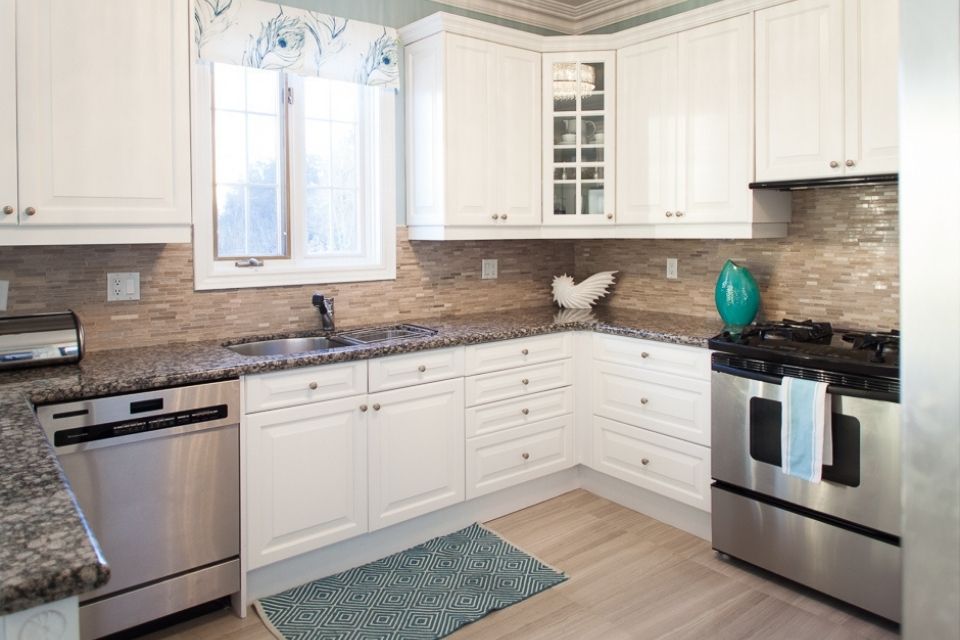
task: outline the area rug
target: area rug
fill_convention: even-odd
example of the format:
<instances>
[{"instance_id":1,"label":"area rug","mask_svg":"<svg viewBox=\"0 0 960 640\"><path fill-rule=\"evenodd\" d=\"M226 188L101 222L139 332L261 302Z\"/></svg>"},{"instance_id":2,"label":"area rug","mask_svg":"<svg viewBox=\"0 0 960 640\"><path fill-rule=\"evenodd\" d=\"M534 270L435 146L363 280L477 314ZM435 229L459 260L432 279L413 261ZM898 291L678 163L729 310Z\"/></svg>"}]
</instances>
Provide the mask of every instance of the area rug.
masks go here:
<instances>
[{"instance_id":1,"label":"area rug","mask_svg":"<svg viewBox=\"0 0 960 640\"><path fill-rule=\"evenodd\" d=\"M566 576L513 546L478 523L465 529L430 540L420 545L359 567L300 586L256 602L256 610L274 635L284 640L413 640L441 638L489 613L512 605L567 580Z\"/></svg>"}]
</instances>

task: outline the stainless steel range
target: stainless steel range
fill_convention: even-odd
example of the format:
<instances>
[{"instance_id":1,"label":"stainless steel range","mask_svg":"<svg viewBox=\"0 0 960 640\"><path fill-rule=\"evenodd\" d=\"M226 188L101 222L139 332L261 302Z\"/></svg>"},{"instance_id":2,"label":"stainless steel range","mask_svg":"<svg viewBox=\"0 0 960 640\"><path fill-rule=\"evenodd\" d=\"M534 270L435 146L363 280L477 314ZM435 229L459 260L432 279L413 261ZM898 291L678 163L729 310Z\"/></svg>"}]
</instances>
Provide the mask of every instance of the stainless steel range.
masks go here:
<instances>
[{"instance_id":1,"label":"stainless steel range","mask_svg":"<svg viewBox=\"0 0 960 640\"><path fill-rule=\"evenodd\" d=\"M834 332L829 324L787 321L750 327L740 335L722 334L708 341L712 354L712 544L716 550L768 570L899 623L901 602L900 500L899 337L897 333ZM822 468L822 482L814 483L783 473L781 466L781 383L784 376L826 382L831 409L833 461Z\"/></svg>"}]
</instances>

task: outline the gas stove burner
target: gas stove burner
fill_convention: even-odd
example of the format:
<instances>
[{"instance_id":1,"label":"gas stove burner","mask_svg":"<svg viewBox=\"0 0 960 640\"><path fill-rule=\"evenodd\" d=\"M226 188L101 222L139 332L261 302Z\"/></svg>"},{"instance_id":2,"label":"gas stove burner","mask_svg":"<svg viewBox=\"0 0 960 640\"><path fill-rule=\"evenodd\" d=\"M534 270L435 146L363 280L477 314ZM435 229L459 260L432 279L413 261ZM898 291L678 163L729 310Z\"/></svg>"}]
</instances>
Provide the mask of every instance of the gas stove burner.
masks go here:
<instances>
[{"instance_id":1,"label":"gas stove burner","mask_svg":"<svg viewBox=\"0 0 960 640\"><path fill-rule=\"evenodd\" d=\"M747 335L757 335L763 340L779 340L797 342L807 342L825 344L829 343L833 334L830 323L824 322L814 322L810 320L799 321L784 319L783 321L772 323L762 323L754 326Z\"/></svg>"},{"instance_id":2,"label":"gas stove burner","mask_svg":"<svg viewBox=\"0 0 960 640\"><path fill-rule=\"evenodd\" d=\"M855 331L845 332L842 337L843 341L852 343L852 350L868 350L872 352L870 358L871 362L881 363L885 361L884 352L888 350L899 350L900 333L897 329L890 332L867 332Z\"/></svg>"}]
</instances>

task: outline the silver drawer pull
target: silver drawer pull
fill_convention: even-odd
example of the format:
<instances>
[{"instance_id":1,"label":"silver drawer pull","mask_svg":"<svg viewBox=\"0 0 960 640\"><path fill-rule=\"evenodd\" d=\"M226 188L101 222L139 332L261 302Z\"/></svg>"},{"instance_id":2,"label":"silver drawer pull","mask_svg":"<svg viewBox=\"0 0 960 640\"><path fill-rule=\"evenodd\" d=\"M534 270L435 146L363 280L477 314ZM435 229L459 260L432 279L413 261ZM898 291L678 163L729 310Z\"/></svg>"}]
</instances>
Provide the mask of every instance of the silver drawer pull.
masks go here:
<instances>
[{"instance_id":1,"label":"silver drawer pull","mask_svg":"<svg viewBox=\"0 0 960 640\"><path fill-rule=\"evenodd\" d=\"M418 367L418 371L422 373L426 371L426 366L424 365L419 365Z\"/></svg>"},{"instance_id":2,"label":"silver drawer pull","mask_svg":"<svg viewBox=\"0 0 960 640\"><path fill-rule=\"evenodd\" d=\"M650 460L646 458L642 458L641 463L645 466L649 464Z\"/></svg>"},{"instance_id":3,"label":"silver drawer pull","mask_svg":"<svg viewBox=\"0 0 960 640\"><path fill-rule=\"evenodd\" d=\"M27 207L24 211L28 216L32 216L36 214L37 213L37 209L33 207Z\"/></svg>"},{"instance_id":4,"label":"silver drawer pull","mask_svg":"<svg viewBox=\"0 0 960 640\"><path fill-rule=\"evenodd\" d=\"M318 383L314 381L315 382L310 382L308 386L310 390L316 390L318 387Z\"/></svg>"},{"instance_id":5,"label":"silver drawer pull","mask_svg":"<svg viewBox=\"0 0 960 640\"><path fill-rule=\"evenodd\" d=\"M521 454L521 456L524 460L528 460L530 456L529 453L524 452L524 453Z\"/></svg>"},{"instance_id":6,"label":"silver drawer pull","mask_svg":"<svg viewBox=\"0 0 960 640\"><path fill-rule=\"evenodd\" d=\"M642 397L640 400L641 404L644 405L648 404L649 401L648 398Z\"/></svg>"},{"instance_id":7,"label":"silver drawer pull","mask_svg":"<svg viewBox=\"0 0 960 640\"><path fill-rule=\"evenodd\" d=\"M15 211L14 207L10 205L5 205L2 210L5 215L12 215Z\"/></svg>"},{"instance_id":8,"label":"silver drawer pull","mask_svg":"<svg viewBox=\"0 0 960 640\"><path fill-rule=\"evenodd\" d=\"M529 353L528 349L524 348L521 352L524 356L528 355Z\"/></svg>"},{"instance_id":9,"label":"silver drawer pull","mask_svg":"<svg viewBox=\"0 0 960 640\"><path fill-rule=\"evenodd\" d=\"M641 358L645 359L650 357L650 354L647 352L643 352L639 355L641 355Z\"/></svg>"},{"instance_id":10,"label":"silver drawer pull","mask_svg":"<svg viewBox=\"0 0 960 640\"><path fill-rule=\"evenodd\" d=\"M381 405L378 403L374 403L372 406L372 407L374 411L378 411L381 409Z\"/></svg>"},{"instance_id":11,"label":"silver drawer pull","mask_svg":"<svg viewBox=\"0 0 960 640\"><path fill-rule=\"evenodd\" d=\"M525 386L529 384L529 380L525 378L521 380L522 385L526 385Z\"/></svg>"},{"instance_id":12,"label":"silver drawer pull","mask_svg":"<svg viewBox=\"0 0 960 640\"><path fill-rule=\"evenodd\" d=\"M494 214L491 216L493 220L495 220L499 219L499 215L498 214Z\"/></svg>"},{"instance_id":13,"label":"silver drawer pull","mask_svg":"<svg viewBox=\"0 0 960 640\"><path fill-rule=\"evenodd\" d=\"M529 409L527 408L523 408L520 412L524 415L528 415L529 413Z\"/></svg>"},{"instance_id":14,"label":"silver drawer pull","mask_svg":"<svg viewBox=\"0 0 960 640\"><path fill-rule=\"evenodd\" d=\"M359 410L362 412L366 412L368 410L368 406L365 404L363 404L359 406Z\"/></svg>"}]
</instances>

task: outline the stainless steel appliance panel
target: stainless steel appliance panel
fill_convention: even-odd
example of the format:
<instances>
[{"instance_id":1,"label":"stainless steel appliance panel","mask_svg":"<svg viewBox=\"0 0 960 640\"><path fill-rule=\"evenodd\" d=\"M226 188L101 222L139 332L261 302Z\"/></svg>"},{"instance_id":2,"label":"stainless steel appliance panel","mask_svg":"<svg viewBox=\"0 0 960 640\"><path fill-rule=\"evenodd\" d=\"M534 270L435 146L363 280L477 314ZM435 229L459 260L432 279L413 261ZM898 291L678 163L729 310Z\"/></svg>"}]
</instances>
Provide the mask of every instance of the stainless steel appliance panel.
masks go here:
<instances>
[{"instance_id":1,"label":"stainless steel appliance panel","mask_svg":"<svg viewBox=\"0 0 960 640\"><path fill-rule=\"evenodd\" d=\"M901 616L901 549L897 546L729 492L715 486L712 490L712 542L714 549L768 570L788 577L792 580L897 622Z\"/></svg>"},{"instance_id":2,"label":"stainless steel appliance panel","mask_svg":"<svg viewBox=\"0 0 960 640\"><path fill-rule=\"evenodd\" d=\"M832 394L832 409L834 413L853 418L859 423L858 485L850 486L829 481L812 483L784 474L779 466L760 461L751 456L751 398L760 398L780 402L780 385L714 371L712 375L712 475L715 479L894 535L900 533L900 434L899 403Z\"/></svg>"},{"instance_id":3,"label":"stainless steel appliance panel","mask_svg":"<svg viewBox=\"0 0 960 640\"><path fill-rule=\"evenodd\" d=\"M73 311L62 312L0 317L0 369L5 369L76 363L82 358L84 346L83 329L79 319Z\"/></svg>"}]
</instances>

